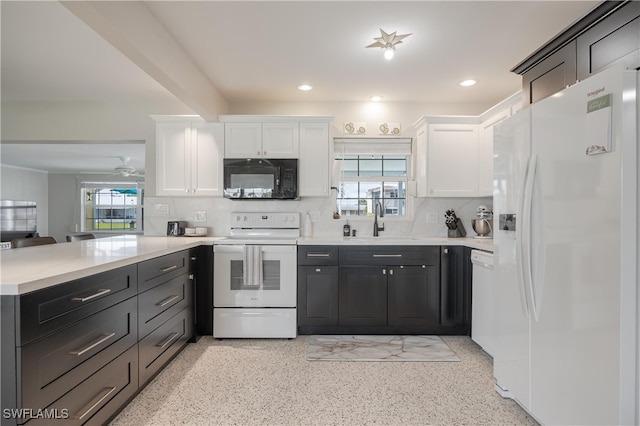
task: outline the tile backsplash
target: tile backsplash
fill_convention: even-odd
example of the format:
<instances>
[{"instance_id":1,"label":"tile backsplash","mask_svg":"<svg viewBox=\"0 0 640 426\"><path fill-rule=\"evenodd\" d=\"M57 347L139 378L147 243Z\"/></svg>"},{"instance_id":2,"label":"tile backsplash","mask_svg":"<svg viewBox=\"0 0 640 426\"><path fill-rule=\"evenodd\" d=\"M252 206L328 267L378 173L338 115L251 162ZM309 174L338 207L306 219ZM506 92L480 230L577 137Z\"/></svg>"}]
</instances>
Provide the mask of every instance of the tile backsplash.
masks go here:
<instances>
[{"instance_id":1,"label":"tile backsplash","mask_svg":"<svg viewBox=\"0 0 640 426\"><path fill-rule=\"evenodd\" d=\"M276 212L299 212L301 216L301 227L304 223L304 216L308 211L312 219L313 236L325 237L330 236L341 236L343 225L348 222L352 229L357 230L357 236L367 236L373 234L373 217L342 216L334 220L335 202L333 198L312 197L294 201L234 201L222 198L206 197L145 197L145 235L152 236L166 235L166 226L168 221L177 220L187 221L189 226L208 227L208 236L227 236L229 232L229 213L234 212L251 212L255 211ZM385 226L384 236L414 236L447 237L447 232L444 219L444 212L451 208L462 221L467 232L467 236L475 236L470 221L476 217L476 210L479 205L486 205L492 209L492 198L412 198L413 217L407 219L386 216L380 220Z\"/></svg>"}]
</instances>

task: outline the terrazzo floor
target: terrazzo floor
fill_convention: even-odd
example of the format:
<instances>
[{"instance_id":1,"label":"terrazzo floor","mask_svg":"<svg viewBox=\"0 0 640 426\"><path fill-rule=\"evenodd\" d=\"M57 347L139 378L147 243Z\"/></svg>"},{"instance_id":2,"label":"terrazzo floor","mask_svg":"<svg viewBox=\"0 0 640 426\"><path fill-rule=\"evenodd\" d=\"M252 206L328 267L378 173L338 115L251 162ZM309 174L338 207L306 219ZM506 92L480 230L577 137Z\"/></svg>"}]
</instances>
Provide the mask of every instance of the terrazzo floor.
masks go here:
<instances>
[{"instance_id":1,"label":"terrazzo floor","mask_svg":"<svg viewBox=\"0 0 640 426\"><path fill-rule=\"evenodd\" d=\"M466 336L442 336L443 341L460 357L461 362L313 362L306 359L308 336L301 336L292 340L254 340L230 339L217 341L206 335L196 343L187 346L112 422L112 426L131 425L383 425L537 425L535 421L514 402L502 398L495 392L491 358Z\"/></svg>"}]
</instances>

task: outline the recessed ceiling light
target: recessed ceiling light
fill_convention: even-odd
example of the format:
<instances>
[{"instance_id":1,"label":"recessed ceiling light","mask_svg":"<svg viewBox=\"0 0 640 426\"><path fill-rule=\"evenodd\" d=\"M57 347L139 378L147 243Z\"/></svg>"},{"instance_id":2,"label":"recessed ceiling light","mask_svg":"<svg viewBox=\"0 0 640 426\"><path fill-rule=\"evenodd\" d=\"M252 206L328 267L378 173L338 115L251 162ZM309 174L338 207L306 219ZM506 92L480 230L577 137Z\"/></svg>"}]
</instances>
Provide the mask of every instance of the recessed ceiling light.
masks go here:
<instances>
[{"instance_id":1,"label":"recessed ceiling light","mask_svg":"<svg viewBox=\"0 0 640 426\"><path fill-rule=\"evenodd\" d=\"M370 100L374 102L378 102L382 100L383 98L383 96L379 95L375 95L370 98Z\"/></svg>"},{"instance_id":2,"label":"recessed ceiling light","mask_svg":"<svg viewBox=\"0 0 640 426\"><path fill-rule=\"evenodd\" d=\"M459 83L459 85L465 87L469 87L474 85L478 82L477 81L472 79L467 79L469 80L464 80Z\"/></svg>"},{"instance_id":3,"label":"recessed ceiling light","mask_svg":"<svg viewBox=\"0 0 640 426\"><path fill-rule=\"evenodd\" d=\"M313 87L310 85L306 84L302 84L297 87L297 88L302 91L307 91L312 90Z\"/></svg>"}]
</instances>

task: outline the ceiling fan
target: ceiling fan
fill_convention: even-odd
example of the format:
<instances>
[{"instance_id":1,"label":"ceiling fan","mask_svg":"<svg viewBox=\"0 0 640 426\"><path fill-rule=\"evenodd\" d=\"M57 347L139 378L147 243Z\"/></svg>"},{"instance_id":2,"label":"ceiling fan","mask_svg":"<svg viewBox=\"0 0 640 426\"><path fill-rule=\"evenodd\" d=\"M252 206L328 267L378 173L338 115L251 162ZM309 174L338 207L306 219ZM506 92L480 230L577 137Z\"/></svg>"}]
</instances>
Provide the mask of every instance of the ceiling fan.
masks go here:
<instances>
[{"instance_id":1,"label":"ceiling fan","mask_svg":"<svg viewBox=\"0 0 640 426\"><path fill-rule=\"evenodd\" d=\"M127 163L132 159L129 157L119 157L122 162L123 163L115 167L113 175L118 175L124 177L144 177L144 174L137 172L135 168Z\"/></svg>"}]
</instances>

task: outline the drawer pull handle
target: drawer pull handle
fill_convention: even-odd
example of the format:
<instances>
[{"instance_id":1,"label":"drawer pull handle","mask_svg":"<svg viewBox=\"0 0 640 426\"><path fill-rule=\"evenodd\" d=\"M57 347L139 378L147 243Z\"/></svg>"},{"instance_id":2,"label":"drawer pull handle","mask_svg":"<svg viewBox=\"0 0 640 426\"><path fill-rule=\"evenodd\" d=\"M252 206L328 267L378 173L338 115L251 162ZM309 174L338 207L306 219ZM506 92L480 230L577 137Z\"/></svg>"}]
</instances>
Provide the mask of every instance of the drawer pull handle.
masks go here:
<instances>
[{"instance_id":1,"label":"drawer pull handle","mask_svg":"<svg viewBox=\"0 0 640 426\"><path fill-rule=\"evenodd\" d=\"M157 306L161 307L165 306L173 301L179 297L179 295L173 295L161 301L156 304Z\"/></svg>"},{"instance_id":2,"label":"drawer pull handle","mask_svg":"<svg viewBox=\"0 0 640 426\"><path fill-rule=\"evenodd\" d=\"M168 337L165 341L158 344L156 346L163 348L173 341L179 334L178 332L175 332L168 336Z\"/></svg>"},{"instance_id":3,"label":"drawer pull handle","mask_svg":"<svg viewBox=\"0 0 640 426\"><path fill-rule=\"evenodd\" d=\"M373 257L376 258L401 258L402 256L402 254L373 254Z\"/></svg>"},{"instance_id":4,"label":"drawer pull handle","mask_svg":"<svg viewBox=\"0 0 640 426\"><path fill-rule=\"evenodd\" d=\"M74 301L85 302L101 296L111 292L111 289L99 289L98 292L92 295L84 297L75 297L70 300Z\"/></svg>"},{"instance_id":5,"label":"drawer pull handle","mask_svg":"<svg viewBox=\"0 0 640 426\"><path fill-rule=\"evenodd\" d=\"M106 333L102 335L99 339L92 343L88 346L82 349L75 351L69 352L69 356L70 355L82 356L85 353L98 346L108 340L114 336L115 336L115 332L110 332L112 333Z\"/></svg>"},{"instance_id":6,"label":"drawer pull handle","mask_svg":"<svg viewBox=\"0 0 640 426\"><path fill-rule=\"evenodd\" d=\"M165 273L178 268L178 266L176 265L172 265L172 266L161 269L161 272L164 273Z\"/></svg>"},{"instance_id":7,"label":"drawer pull handle","mask_svg":"<svg viewBox=\"0 0 640 426\"><path fill-rule=\"evenodd\" d=\"M307 253L307 257L330 257L330 254L328 253Z\"/></svg>"},{"instance_id":8,"label":"drawer pull handle","mask_svg":"<svg viewBox=\"0 0 640 426\"><path fill-rule=\"evenodd\" d=\"M75 416L76 419L81 420L85 417L97 407L117 389L117 387L109 387L111 388L107 388L103 389L104 394L94 403L89 406L82 414Z\"/></svg>"}]
</instances>

